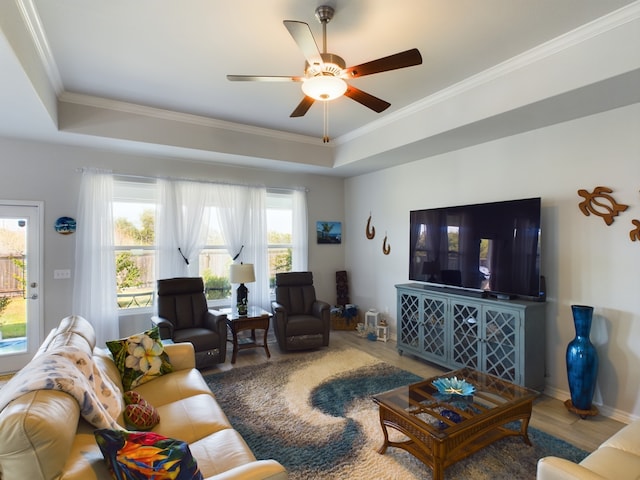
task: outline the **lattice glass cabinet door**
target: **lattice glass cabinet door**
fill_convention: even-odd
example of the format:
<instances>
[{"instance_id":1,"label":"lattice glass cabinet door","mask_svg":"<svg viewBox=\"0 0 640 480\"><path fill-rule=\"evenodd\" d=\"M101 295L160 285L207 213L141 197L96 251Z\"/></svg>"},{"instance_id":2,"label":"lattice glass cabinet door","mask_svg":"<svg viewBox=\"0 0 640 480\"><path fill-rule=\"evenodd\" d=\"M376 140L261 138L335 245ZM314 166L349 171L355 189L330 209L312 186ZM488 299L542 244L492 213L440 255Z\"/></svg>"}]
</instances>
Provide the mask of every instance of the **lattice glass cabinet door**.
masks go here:
<instances>
[{"instance_id":1,"label":"lattice glass cabinet door","mask_svg":"<svg viewBox=\"0 0 640 480\"><path fill-rule=\"evenodd\" d=\"M399 300L399 319L401 319L402 324L399 330L399 345L404 345L414 349L420 349L420 336L419 332L420 328L420 296L406 293L401 293Z\"/></svg>"},{"instance_id":2,"label":"lattice glass cabinet door","mask_svg":"<svg viewBox=\"0 0 640 480\"><path fill-rule=\"evenodd\" d=\"M440 359L446 359L446 307L447 303L445 298L424 296L422 299L423 319L423 331L422 336L424 353L430 355L434 355Z\"/></svg>"},{"instance_id":3,"label":"lattice glass cabinet door","mask_svg":"<svg viewBox=\"0 0 640 480\"><path fill-rule=\"evenodd\" d=\"M518 354L517 335L518 313L507 309L499 310L485 307L484 320L484 365L482 369L485 372L515 383L521 383L521 379L517 378L521 369L517 368Z\"/></svg>"},{"instance_id":4,"label":"lattice glass cabinet door","mask_svg":"<svg viewBox=\"0 0 640 480\"><path fill-rule=\"evenodd\" d=\"M480 332L479 327L480 319L480 305L474 304L451 301L451 309L453 336L452 353L452 361L456 366L473 368L480 371Z\"/></svg>"}]
</instances>

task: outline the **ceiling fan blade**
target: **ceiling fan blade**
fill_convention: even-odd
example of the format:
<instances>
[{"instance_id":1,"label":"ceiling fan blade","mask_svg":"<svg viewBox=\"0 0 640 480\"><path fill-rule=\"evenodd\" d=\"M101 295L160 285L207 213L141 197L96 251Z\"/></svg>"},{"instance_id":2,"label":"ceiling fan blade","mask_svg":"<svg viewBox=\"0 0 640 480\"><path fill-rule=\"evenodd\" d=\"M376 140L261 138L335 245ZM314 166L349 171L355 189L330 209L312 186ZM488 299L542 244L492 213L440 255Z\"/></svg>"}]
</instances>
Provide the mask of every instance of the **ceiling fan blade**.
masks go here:
<instances>
[{"instance_id":1,"label":"ceiling fan blade","mask_svg":"<svg viewBox=\"0 0 640 480\"><path fill-rule=\"evenodd\" d=\"M315 100L309 96L305 96L295 109L290 115L290 117L301 117L305 115L309 109L313 104Z\"/></svg>"},{"instance_id":2,"label":"ceiling fan blade","mask_svg":"<svg viewBox=\"0 0 640 480\"><path fill-rule=\"evenodd\" d=\"M344 71L349 78L355 78L367 75L418 65L422 63L422 58L418 49L414 48L409 50L368 62L355 66L346 68Z\"/></svg>"},{"instance_id":3,"label":"ceiling fan blade","mask_svg":"<svg viewBox=\"0 0 640 480\"><path fill-rule=\"evenodd\" d=\"M349 85L344 95L369 108L379 113L387 109L391 104L385 101L367 93L354 87Z\"/></svg>"},{"instance_id":4,"label":"ceiling fan blade","mask_svg":"<svg viewBox=\"0 0 640 480\"><path fill-rule=\"evenodd\" d=\"M289 20L282 21L302 52L309 65L322 65L323 61L318 47L308 24L304 22Z\"/></svg>"},{"instance_id":5,"label":"ceiling fan blade","mask_svg":"<svg viewBox=\"0 0 640 480\"><path fill-rule=\"evenodd\" d=\"M304 80L304 77L296 76L267 76L245 75L227 75L227 79L230 81L248 81L271 82L300 82Z\"/></svg>"}]
</instances>

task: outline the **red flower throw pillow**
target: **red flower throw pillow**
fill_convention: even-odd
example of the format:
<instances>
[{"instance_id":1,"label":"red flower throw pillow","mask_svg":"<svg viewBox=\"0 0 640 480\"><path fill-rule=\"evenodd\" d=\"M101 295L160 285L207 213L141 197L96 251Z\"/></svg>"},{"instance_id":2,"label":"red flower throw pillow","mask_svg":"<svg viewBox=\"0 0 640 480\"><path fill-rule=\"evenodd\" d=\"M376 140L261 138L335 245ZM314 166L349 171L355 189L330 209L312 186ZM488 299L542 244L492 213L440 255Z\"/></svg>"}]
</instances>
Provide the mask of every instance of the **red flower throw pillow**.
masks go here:
<instances>
[{"instance_id":1,"label":"red flower throw pillow","mask_svg":"<svg viewBox=\"0 0 640 480\"><path fill-rule=\"evenodd\" d=\"M130 432L122 430L99 429L94 432L95 438L114 480L157 480L164 479L187 480L204 480L201 473L187 443L179 440L173 439L151 432Z\"/></svg>"}]
</instances>

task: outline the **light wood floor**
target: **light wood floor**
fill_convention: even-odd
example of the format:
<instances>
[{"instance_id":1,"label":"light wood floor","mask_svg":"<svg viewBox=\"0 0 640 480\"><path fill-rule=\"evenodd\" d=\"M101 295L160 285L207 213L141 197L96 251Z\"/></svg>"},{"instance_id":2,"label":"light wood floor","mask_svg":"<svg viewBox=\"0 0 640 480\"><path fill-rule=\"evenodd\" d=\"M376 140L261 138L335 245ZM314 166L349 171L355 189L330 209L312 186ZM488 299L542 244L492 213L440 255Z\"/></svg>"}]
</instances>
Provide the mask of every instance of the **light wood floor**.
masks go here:
<instances>
[{"instance_id":1,"label":"light wood floor","mask_svg":"<svg viewBox=\"0 0 640 480\"><path fill-rule=\"evenodd\" d=\"M541 430L563 439L587 451L593 451L606 439L622 428L625 424L599 415L582 420L579 416L568 412L562 401L547 396L542 394L534 403L533 412L530 425ZM385 362L426 378L444 372L442 368L408 355L400 356L397 351L395 342L372 342L358 336L352 331L331 331L330 349L348 346L361 349ZM207 372L223 371L243 366L258 364L268 361L274 361L281 357L293 354L281 353L276 344L269 344L271 360L267 359L264 350L260 348L240 351L235 365L231 365L231 343L228 350L226 363L219 365Z\"/></svg>"}]
</instances>

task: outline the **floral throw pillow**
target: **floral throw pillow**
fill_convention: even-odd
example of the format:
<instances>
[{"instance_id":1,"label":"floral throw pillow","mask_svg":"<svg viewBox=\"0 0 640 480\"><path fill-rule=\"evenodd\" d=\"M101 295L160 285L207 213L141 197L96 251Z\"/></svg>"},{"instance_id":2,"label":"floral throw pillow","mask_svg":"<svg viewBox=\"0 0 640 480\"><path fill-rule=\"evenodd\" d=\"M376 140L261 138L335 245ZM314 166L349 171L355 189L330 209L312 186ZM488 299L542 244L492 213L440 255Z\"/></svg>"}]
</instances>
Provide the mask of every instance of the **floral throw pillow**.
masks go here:
<instances>
[{"instance_id":1,"label":"floral throw pillow","mask_svg":"<svg viewBox=\"0 0 640 480\"><path fill-rule=\"evenodd\" d=\"M121 430L99 429L94 431L95 438L114 480L125 480L172 479L179 480L202 480L203 477L191 452L187 443L150 432L132 432Z\"/></svg>"},{"instance_id":2,"label":"floral throw pillow","mask_svg":"<svg viewBox=\"0 0 640 480\"><path fill-rule=\"evenodd\" d=\"M149 330L123 339L105 342L113 355L114 361L120 373L124 389L126 391L160 376L172 371L172 367L161 343L158 327L157 326Z\"/></svg>"}]
</instances>

